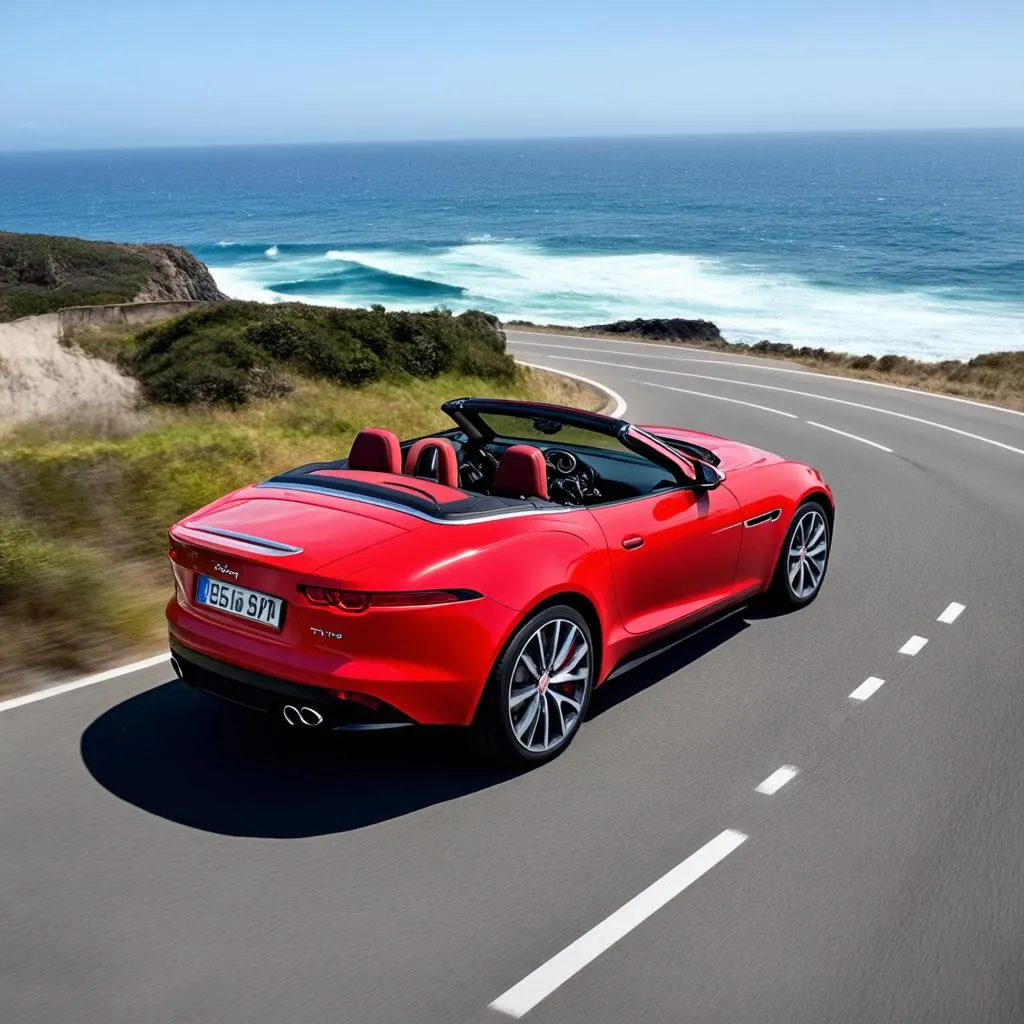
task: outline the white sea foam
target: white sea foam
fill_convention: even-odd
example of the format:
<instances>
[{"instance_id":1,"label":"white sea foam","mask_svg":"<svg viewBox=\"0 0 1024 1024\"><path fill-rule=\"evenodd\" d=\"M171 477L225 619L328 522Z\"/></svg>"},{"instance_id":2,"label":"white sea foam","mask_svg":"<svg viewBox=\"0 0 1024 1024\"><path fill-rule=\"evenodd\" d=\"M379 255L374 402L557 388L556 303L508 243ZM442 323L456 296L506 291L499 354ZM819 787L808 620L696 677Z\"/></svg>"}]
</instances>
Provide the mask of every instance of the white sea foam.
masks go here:
<instances>
[{"instance_id":1,"label":"white sea foam","mask_svg":"<svg viewBox=\"0 0 1024 1024\"><path fill-rule=\"evenodd\" d=\"M218 267L210 265L209 268L219 290L231 298L272 303L286 300L284 296L272 292L254 278L248 267Z\"/></svg>"},{"instance_id":2,"label":"white sea foam","mask_svg":"<svg viewBox=\"0 0 1024 1024\"><path fill-rule=\"evenodd\" d=\"M667 316L702 317L715 321L728 339L752 341L763 338L861 353L894 352L925 359L964 358L981 352L1024 348L1024 308L1015 304L957 298L939 293L882 291L856 292L822 288L796 276L732 267L716 259L678 254L594 255L555 254L523 243L480 242L432 252L330 250L322 257L282 258L259 268L249 265L213 271L220 287L230 294L281 299L266 290L276 282L303 280L325 274L325 260L347 262L386 272L466 289L461 301L447 303L457 310L474 307L490 310L505 318L517 317L541 323L583 324L638 317ZM388 294L349 290L340 284L336 295L309 297L320 303L349 306L378 302L410 308L431 309L437 301L390 303Z\"/></svg>"},{"instance_id":3,"label":"white sea foam","mask_svg":"<svg viewBox=\"0 0 1024 1024\"><path fill-rule=\"evenodd\" d=\"M279 256L279 250L277 245L273 245L264 251L266 256L272 258Z\"/></svg>"}]
</instances>

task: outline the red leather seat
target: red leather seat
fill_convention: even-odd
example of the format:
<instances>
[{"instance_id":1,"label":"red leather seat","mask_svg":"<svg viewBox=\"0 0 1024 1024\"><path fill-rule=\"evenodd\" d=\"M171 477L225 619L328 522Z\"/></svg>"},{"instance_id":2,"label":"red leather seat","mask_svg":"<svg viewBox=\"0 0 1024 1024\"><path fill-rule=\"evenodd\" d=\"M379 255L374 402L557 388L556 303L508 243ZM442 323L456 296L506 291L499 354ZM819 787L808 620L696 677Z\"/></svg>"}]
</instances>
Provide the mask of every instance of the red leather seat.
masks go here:
<instances>
[{"instance_id":1,"label":"red leather seat","mask_svg":"<svg viewBox=\"0 0 1024 1024\"><path fill-rule=\"evenodd\" d=\"M353 442L348 459L348 468L352 470L363 470L401 474L401 454L399 440L392 431L371 428L360 431Z\"/></svg>"},{"instance_id":2,"label":"red leather seat","mask_svg":"<svg viewBox=\"0 0 1024 1024\"><path fill-rule=\"evenodd\" d=\"M460 487L457 455L453 444L446 438L424 438L417 441L406 451L404 473L411 476L419 475L436 479L438 483L455 488ZM435 461L433 474L429 470L431 454ZM426 472L419 472L421 465Z\"/></svg>"},{"instance_id":3,"label":"red leather seat","mask_svg":"<svg viewBox=\"0 0 1024 1024\"><path fill-rule=\"evenodd\" d=\"M536 497L548 500L547 469L542 451L538 448L527 445L513 445L508 448L501 457L495 473L491 491L496 495L527 498Z\"/></svg>"}]
</instances>

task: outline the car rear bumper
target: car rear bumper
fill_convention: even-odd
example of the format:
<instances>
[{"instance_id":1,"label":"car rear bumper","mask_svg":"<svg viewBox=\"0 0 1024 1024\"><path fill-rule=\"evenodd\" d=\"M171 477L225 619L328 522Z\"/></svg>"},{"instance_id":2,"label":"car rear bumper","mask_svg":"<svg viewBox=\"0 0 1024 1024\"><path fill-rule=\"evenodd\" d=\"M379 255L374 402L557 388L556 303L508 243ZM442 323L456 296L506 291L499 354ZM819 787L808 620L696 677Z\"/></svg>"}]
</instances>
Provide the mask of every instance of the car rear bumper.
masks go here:
<instances>
[{"instance_id":1,"label":"car rear bumper","mask_svg":"<svg viewBox=\"0 0 1024 1024\"><path fill-rule=\"evenodd\" d=\"M337 730L360 730L401 727L416 724L406 715L382 701L362 702L344 697L333 691L320 687L296 683L227 663L192 650L171 639L170 646L173 666L180 679L194 689L244 707L279 717L286 724L296 726L315 726Z\"/></svg>"},{"instance_id":2,"label":"car rear bumper","mask_svg":"<svg viewBox=\"0 0 1024 1024\"><path fill-rule=\"evenodd\" d=\"M300 649L281 643L277 637L229 633L222 623L171 600L166 607L171 650L187 660L197 687L249 706L265 706L270 691L279 714L288 697L306 694L316 704L325 703L334 717L345 693L376 700L412 723L427 725L468 725L472 720L485 683L508 630L513 627L515 613L486 599L444 606L431 614L431 628L404 629L406 614L380 615L381 622L370 631L366 616L360 616L364 636L357 636L355 628L345 630L346 638L333 649L310 642ZM254 694L248 688L238 696L236 684L261 691ZM204 669L214 674L199 686Z\"/></svg>"}]
</instances>

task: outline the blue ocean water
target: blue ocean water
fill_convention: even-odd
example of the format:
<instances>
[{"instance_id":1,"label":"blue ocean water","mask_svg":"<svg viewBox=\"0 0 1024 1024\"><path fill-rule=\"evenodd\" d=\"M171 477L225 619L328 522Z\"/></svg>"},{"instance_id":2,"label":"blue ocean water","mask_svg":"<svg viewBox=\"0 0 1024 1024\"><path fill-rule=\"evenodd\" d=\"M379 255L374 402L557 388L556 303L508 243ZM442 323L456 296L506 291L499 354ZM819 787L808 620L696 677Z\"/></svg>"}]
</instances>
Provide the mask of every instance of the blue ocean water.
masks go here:
<instances>
[{"instance_id":1,"label":"blue ocean water","mask_svg":"<svg viewBox=\"0 0 1024 1024\"><path fill-rule=\"evenodd\" d=\"M506 318L575 324L638 316L675 315L710 318L735 341L767 338L875 354L890 351L926 358L966 357L984 351L1024 348L1024 131L940 132L245 147L0 155L0 228L129 241L168 241L185 245L210 266L223 290L238 297L410 308L484 308Z\"/></svg>"}]
</instances>

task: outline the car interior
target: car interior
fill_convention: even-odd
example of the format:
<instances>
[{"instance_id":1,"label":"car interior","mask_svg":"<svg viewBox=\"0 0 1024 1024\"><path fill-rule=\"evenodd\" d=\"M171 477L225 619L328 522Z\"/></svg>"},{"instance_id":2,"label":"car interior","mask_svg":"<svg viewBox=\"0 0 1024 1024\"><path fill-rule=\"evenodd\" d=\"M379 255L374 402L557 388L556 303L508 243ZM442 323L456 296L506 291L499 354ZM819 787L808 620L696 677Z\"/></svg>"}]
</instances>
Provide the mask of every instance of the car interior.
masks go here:
<instances>
[{"instance_id":1,"label":"car interior","mask_svg":"<svg viewBox=\"0 0 1024 1024\"><path fill-rule=\"evenodd\" d=\"M354 440L347 463L347 469L419 477L468 492L514 499L537 499L563 505L594 505L622 500L678 485L666 470L621 446L611 447L608 438L593 436L602 446L573 443L555 444L500 437L476 442L460 429L415 440L404 447L393 432L372 428L360 432Z\"/></svg>"}]
</instances>

